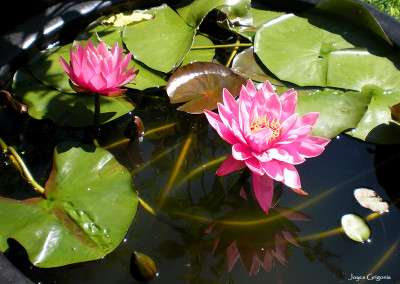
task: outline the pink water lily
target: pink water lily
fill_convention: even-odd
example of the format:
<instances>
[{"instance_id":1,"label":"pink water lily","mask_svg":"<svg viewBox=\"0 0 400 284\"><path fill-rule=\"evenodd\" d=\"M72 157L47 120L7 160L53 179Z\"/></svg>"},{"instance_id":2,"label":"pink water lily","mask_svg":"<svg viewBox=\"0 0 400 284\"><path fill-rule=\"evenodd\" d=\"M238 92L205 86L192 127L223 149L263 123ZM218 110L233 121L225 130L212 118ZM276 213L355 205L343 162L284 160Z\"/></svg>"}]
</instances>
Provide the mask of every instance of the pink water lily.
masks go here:
<instances>
[{"instance_id":1,"label":"pink water lily","mask_svg":"<svg viewBox=\"0 0 400 284\"><path fill-rule=\"evenodd\" d=\"M226 142L232 144L232 152L221 165L215 174L222 176L247 166L252 172L253 187L256 198L262 209L267 213L271 205L273 193L273 179L282 182L296 192L302 194L307 194L301 187L300 178L295 166L304 162L306 158L315 157L321 154L330 140L325 138L309 135L320 113L312 112L300 117L295 111L297 103L297 93L291 88L278 97L268 80L258 91L250 79L246 86L242 86L238 101L225 89L223 93L223 104L218 104L218 114L207 110L204 111L210 124Z\"/></svg>"},{"instance_id":2,"label":"pink water lily","mask_svg":"<svg viewBox=\"0 0 400 284\"><path fill-rule=\"evenodd\" d=\"M133 80L139 71L133 72L134 66L125 72L132 56L131 52L124 56L122 47L116 43L110 51L102 40L96 48L90 39L87 43L84 48L79 42L74 52L71 46L70 51L70 65L60 56L61 65L72 81L71 85L74 90L78 92L95 92L105 96L116 96L124 94L126 89L117 88L122 86Z\"/></svg>"}]
</instances>

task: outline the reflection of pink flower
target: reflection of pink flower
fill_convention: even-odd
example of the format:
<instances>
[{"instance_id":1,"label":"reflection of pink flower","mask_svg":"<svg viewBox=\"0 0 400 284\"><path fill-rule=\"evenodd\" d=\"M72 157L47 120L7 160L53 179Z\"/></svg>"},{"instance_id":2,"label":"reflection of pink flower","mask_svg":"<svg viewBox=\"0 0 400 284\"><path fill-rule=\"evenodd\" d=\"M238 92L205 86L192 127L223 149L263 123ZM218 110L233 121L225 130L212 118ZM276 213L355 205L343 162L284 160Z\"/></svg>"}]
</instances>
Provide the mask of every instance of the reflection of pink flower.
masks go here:
<instances>
[{"instance_id":1,"label":"reflection of pink flower","mask_svg":"<svg viewBox=\"0 0 400 284\"><path fill-rule=\"evenodd\" d=\"M222 176L246 166L252 171L254 192L257 200L264 211L268 213L273 195L273 184L272 179L282 182L299 194L308 194L302 190L298 173L294 166L303 163L306 158L317 156L323 152L325 146L330 140L323 138L309 135L319 115L315 112L309 113L299 118L298 114L294 113L297 102L297 93L292 89L288 90L279 97L274 91L270 83L266 81L260 90L256 90L250 79L246 86L242 86L238 102L233 97L225 88L223 95L223 104L218 104L218 114L205 110L206 117L211 125L223 139L232 145L232 152L222 164L215 174Z\"/></svg>"},{"instance_id":2,"label":"reflection of pink flower","mask_svg":"<svg viewBox=\"0 0 400 284\"><path fill-rule=\"evenodd\" d=\"M132 52L123 57L123 48L116 43L110 51L102 40L96 49L93 43L89 40L84 49L79 42L74 53L71 46L70 53L70 65L61 57L59 57L63 68L71 79L76 85L71 84L74 90L78 92L96 92L102 95L109 96L115 96L124 94L126 89L117 88L126 84L135 78L138 72L133 73L134 66L125 72L126 69L131 59Z\"/></svg>"},{"instance_id":3,"label":"reflection of pink flower","mask_svg":"<svg viewBox=\"0 0 400 284\"><path fill-rule=\"evenodd\" d=\"M261 267L266 271L270 271L275 258L281 263L285 265L288 263L288 248L290 244L301 247L297 240L296 234L299 230L291 221L306 221L311 220L309 217L298 212L281 207L276 206L270 210L270 214L267 217L264 212L240 208L218 219L218 221L207 228L206 233L216 230L218 234L214 243L213 252L215 254L226 252L228 272L231 272L239 257L243 266L249 275L256 275ZM241 219L241 223L236 221Z\"/></svg>"}]
</instances>

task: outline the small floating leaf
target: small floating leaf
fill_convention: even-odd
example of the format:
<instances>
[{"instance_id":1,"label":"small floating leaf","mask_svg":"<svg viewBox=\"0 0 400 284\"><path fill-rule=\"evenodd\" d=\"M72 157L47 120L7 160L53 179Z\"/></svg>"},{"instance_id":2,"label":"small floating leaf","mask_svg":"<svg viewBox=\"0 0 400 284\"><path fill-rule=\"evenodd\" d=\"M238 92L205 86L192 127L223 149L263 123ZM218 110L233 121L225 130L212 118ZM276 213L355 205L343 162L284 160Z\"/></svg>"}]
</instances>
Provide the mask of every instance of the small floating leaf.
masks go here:
<instances>
[{"instance_id":1,"label":"small floating leaf","mask_svg":"<svg viewBox=\"0 0 400 284\"><path fill-rule=\"evenodd\" d=\"M194 62L196 63L186 65L175 71L168 81L166 89L168 95L170 99L171 103L186 103L178 108L178 110L185 111L194 114L202 113L204 109L212 110L216 108L218 102L222 102L222 92L224 88L228 89L232 95L236 97L238 95L242 85L246 84L246 80L241 76L236 74L230 69L220 64L204 62Z\"/></svg>"},{"instance_id":2,"label":"small floating leaf","mask_svg":"<svg viewBox=\"0 0 400 284\"><path fill-rule=\"evenodd\" d=\"M342 216L341 221L342 228L343 228L346 235L351 239L358 242L363 242L369 239L370 235L370 229L369 227L364 220L364 219L357 215L353 214L347 214Z\"/></svg>"},{"instance_id":3,"label":"small floating leaf","mask_svg":"<svg viewBox=\"0 0 400 284\"><path fill-rule=\"evenodd\" d=\"M119 13L115 15L112 15L104 21L102 22L107 24L111 24L115 27L121 27L134 23L143 22L141 21L149 20L154 18L154 15L145 14L143 13L133 12L132 14L128 15L123 13Z\"/></svg>"},{"instance_id":4,"label":"small floating leaf","mask_svg":"<svg viewBox=\"0 0 400 284\"><path fill-rule=\"evenodd\" d=\"M131 257L130 267L131 275L137 280L141 282L147 282L151 280L158 275L158 272L157 267L153 259L146 255L145 254L134 251Z\"/></svg>"},{"instance_id":5,"label":"small floating leaf","mask_svg":"<svg viewBox=\"0 0 400 284\"><path fill-rule=\"evenodd\" d=\"M360 204L360 205L364 207L372 210L376 212L386 212L389 210L389 206L387 202L382 201L382 198L378 196L377 195L373 190L365 188L359 188L354 190L354 195L356 199Z\"/></svg>"}]
</instances>

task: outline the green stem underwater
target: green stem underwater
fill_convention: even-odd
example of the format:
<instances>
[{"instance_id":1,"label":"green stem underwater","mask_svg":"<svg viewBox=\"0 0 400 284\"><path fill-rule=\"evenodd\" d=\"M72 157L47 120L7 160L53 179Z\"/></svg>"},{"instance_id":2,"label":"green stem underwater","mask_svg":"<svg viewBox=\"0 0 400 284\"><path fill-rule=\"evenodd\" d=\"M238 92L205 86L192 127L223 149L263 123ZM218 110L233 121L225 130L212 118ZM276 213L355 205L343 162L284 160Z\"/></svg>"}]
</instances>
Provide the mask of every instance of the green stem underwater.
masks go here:
<instances>
[{"instance_id":1,"label":"green stem underwater","mask_svg":"<svg viewBox=\"0 0 400 284\"><path fill-rule=\"evenodd\" d=\"M24 162L18 153L13 147L9 146L0 138L0 145L3 150L3 152L6 156L13 164L24 176L30 184L31 184L35 191L41 194L44 194L44 188L35 181L29 170Z\"/></svg>"},{"instance_id":2,"label":"green stem underwater","mask_svg":"<svg viewBox=\"0 0 400 284\"><path fill-rule=\"evenodd\" d=\"M232 48L246 47L250 47L254 44L250 43L237 43L233 44L218 45L206 46L194 46L191 48L192 50L203 49L208 49L223 48L227 48L234 47Z\"/></svg>"},{"instance_id":3,"label":"green stem underwater","mask_svg":"<svg viewBox=\"0 0 400 284\"><path fill-rule=\"evenodd\" d=\"M100 94L96 92L97 93L94 93L95 98L95 102L94 119L93 132L94 138L96 141L98 140L100 124Z\"/></svg>"}]
</instances>

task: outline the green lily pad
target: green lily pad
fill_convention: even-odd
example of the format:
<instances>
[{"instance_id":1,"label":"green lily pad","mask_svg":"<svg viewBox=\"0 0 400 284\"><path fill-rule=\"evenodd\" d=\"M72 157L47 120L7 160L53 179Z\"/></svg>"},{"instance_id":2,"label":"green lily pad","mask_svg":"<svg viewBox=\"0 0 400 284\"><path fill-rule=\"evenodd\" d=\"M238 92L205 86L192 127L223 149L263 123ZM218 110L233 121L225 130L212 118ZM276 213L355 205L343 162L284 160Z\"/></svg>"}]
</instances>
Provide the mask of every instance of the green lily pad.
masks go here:
<instances>
[{"instance_id":1,"label":"green lily pad","mask_svg":"<svg viewBox=\"0 0 400 284\"><path fill-rule=\"evenodd\" d=\"M329 53L335 50L354 47L339 35L324 30L310 24L306 19L291 14L286 15L273 19L259 29L255 36L254 43L254 51L266 67L280 79L291 82L300 86L327 86L327 73Z\"/></svg>"},{"instance_id":2,"label":"green lily pad","mask_svg":"<svg viewBox=\"0 0 400 284\"><path fill-rule=\"evenodd\" d=\"M122 13L114 14L110 16L103 21L104 24L109 24L115 27L123 27L130 24L135 24L144 21L153 19L154 15L151 15L143 13L134 12L130 13L132 14Z\"/></svg>"},{"instance_id":3,"label":"green lily pad","mask_svg":"<svg viewBox=\"0 0 400 284\"><path fill-rule=\"evenodd\" d=\"M172 104L173 103L186 103L178 108L178 110L185 111L194 114L202 113L204 109L211 110L216 108L218 102L222 102L222 94L224 88L228 89L232 95L237 96L242 86L246 84L246 80L241 76L236 74L230 69L220 64L204 62L195 62L195 63L183 66L173 73L169 79L167 85L166 90Z\"/></svg>"},{"instance_id":4,"label":"green lily pad","mask_svg":"<svg viewBox=\"0 0 400 284\"><path fill-rule=\"evenodd\" d=\"M362 206L365 208L371 209L373 211L382 213L390 211L389 210L389 206L387 202L382 201L382 198L378 196L377 195L373 190L366 188L359 188L354 190L354 195L356 199L360 204Z\"/></svg>"},{"instance_id":5,"label":"green lily pad","mask_svg":"<svg viewBox=\"0 0 400 284\"><path fill-rule=\"evenodd\" d=\"M341 16L346 18L361 26L362 26L373 32L391 45L392 45L390 40L385 33L381 26L375 18L367 8L367 7L362 4L355 1L349 0L327 0L317 5L316 8L321 10L325 10Z\"/></svg>"},{"instance_id":6,"label":"green lily pad","mask_svg":"<svg viewBox=\"0 0 400 284\"><path fill-rule=\"evenodd\" d=\"M77 93L71 94L61 92L51 87L47 87L37 80L29 73L25 70L21 69L15 74L13 83L14 95L16 99L28 106L28 112L31 117L38 119L51 118L57 125L64 126L73 126L77 127L93 125L94 111L94 104L95 100L94 96L88 95L82 95ZM100 123L105 123L121 116L133 110L134 108L133 104L121 97L107 97L101 96L101 104Z\"/></svg>"},{"instance_id":7,"label":"green lily pad","mask_svg":"<svg viewBox=\"0 0 400 284\"><path fill-rule=\"evenodd\" d=\"M368 240L370 236L370 229L369 227L364 220L364 219L357 215L353 214L347 214L342 216L341 221L342 228L343 228L346 235L351 239L358 242L364 242Z\"/></svg>"},{"instance_id":8,"label":"green lily pad","mask_svg":"<svg viewBox=\"0 0 400 284\"><path fill-rule=\"evenodd\" d=\"M12 238L21 244L27 251L30 261L35 265L41 267L55 267L75 263L99 259L112 251L120 244L131 224L136 212L138 200L132 184L130 173L106 150L90 146L83 148L69 148L66 144L57 146L55 151L54 165L49 178L46 184L44 197L34 198L21 201L5 198L0 198L0 214L2 218L0 225L0 248L3 252L8 249L7 239Z\"/></svg>"},{"instance_id":9,"label":"green lily pad","mask_svg":"<svg viewBox=\"0 0 400 284\"><path fill-rule=\"evenodd\" d=\"M389 58L374 55L365 49L348 49L332 52L329 56L328 72L327 81L328 85L346 89L361 90L366 85L374 85L387 91L400 90L400 71Z\"/></svg>"},{"instance_id":10,"label":"green lily pad","mask_svg":"<svg viewBox=\"0 0 400 284\"><path fill-rule=\"evenodd\" d=\"M370 91L366 90L365 92L345 92L333 89L315 90L303 90L297 90L298 96L298 103L295 111L301 115L311 112L319 112L320 114L318 119L312 130L312 135L321 136L327 138L332 138L349 129L356 127L366 111L372 95Z\"/></svg>"},{"instance_id":11,"label":"green lily pad","mask_svg":"<svg viewBox=\"0 0 400 284\"><path fill-rule=\"evenodd\" d=\"M148 11L148 13L155 15L154 19L130 26L126 26L123 31L123 40L128 50L132 51L135 60L141 61L150 68L166 73L170 71L180 64L192 46L195 34L195 29L187 25L183 19L165 4Z\"/></svg>"},{"instance_id":12,"label":"green lily pad","mask_svg":"<svg viewBox=\"0 0 400 284\"><path fill-rule=\"evenodd\" d=\"M181 65L182 66L195 62L212 62L215 55L215 49L209 48L211 49L191 49L183 61ZM204 46L212 46L214 45L212 41L206 37L201 35L196 35L194 40L193 47Z\"/></svg>"},{"instance_id":13,"label":"green lily pad","mask_svg":"<svg viewBox=\"0 0 400 284\"><path fill-rule=\"evenodd\" d=\"M207 0L198 0L194 1L188 0L184 0L177 4L176 11L186 23L192 27L197 28L200 24L206 15L213 9L219 6L226 5L231 1L227 0L215 0L211 1Z\"/></svg>"},{"instance_id":14,"label":"green lily pad","mask_svg":"<svg viewBox=\"0 0 400 284\"><path fill-rule=\"evenodd\" d=\"M395 144L400 143L400 127L392 118L389 106L394 104L400 101L400 90L392 91L385 91L377 87L368 85L363 88L363 90L369 90L372 94L371 101L366 112L354 129L347 133L348 134L359 139L374 143L387 144Z\"/></svg>"},{"instance_id":15,"label":"green lily pad","mask_svg":"<svg viewBox=\"0 0 400 284\"><path fill-rule=\"evenodd\" d=\"M253 47L250 47L236 55L232 63L232 70L236 73L241 75L254 81L261 82L265 82L263 81L269 80L271 84L282 84L281 82L275 79L271 75L267 75L268 70L265 70L265 67L259 64L258 63L254 55Z\"/></svg>"}]
</instances>

